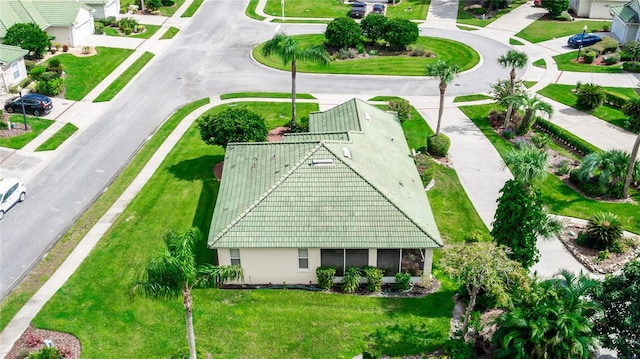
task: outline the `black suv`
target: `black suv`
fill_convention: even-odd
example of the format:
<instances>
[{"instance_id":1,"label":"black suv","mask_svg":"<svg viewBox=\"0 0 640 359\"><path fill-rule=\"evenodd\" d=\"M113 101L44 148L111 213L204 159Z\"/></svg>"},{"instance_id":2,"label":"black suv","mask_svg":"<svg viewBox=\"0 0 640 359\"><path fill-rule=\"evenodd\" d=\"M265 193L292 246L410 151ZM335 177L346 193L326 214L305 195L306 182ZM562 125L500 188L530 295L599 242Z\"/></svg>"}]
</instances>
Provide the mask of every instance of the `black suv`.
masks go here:
<instances>
[{"instance_id":1,"label":"black suv","mask_svg":"<svg viewBox=\"0 0 640 359\"><path fill-rule=\"evenodd\" d=\"M366 5L364 2L356 1L352 4L352 8L350 12L350 16L353 18L362 18L365 16L366 12Z\"/></svg>"},{"instance_id":2,"label":"black suv","mask_svg":"<svg viewBox=\"0 0 640 359\"><path fill-rule=\"evenodd\" d=\"M39 116L42 114L48 114L52 109L52 101L49 97L39 94L31 93L25 95L21 97L15 97L6 102L4 106L5 111L9 113L17 112L18 113L22 113L22 101L24 101L24 108L26 113L31 113L35 116Z\"/></svg>"}]
</instances>

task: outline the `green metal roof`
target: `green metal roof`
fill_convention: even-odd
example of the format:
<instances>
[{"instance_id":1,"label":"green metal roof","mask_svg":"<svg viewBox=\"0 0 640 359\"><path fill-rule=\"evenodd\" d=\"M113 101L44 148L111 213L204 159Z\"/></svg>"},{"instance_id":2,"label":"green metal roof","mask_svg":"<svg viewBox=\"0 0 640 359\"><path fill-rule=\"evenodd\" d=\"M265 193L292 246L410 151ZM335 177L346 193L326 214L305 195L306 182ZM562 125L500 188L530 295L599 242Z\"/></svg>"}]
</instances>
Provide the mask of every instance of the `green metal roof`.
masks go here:
<instances>
[{"instance_id":1,"label":"green metal roof","mask_svg":"<svg viewBox=\"0 0 640 359\"><path fill-rule=\"evenodd\" d=\"M310 128L336 128L348 123L358 130L349 133L350 140L320 139L325 133L308 134L314 140L267 143L236 143L227 146L222 180L209 234L209 247L214 248L266 248L294 247L325 248L419 248L440 247L442 243L427 197L412 159L397 117L358 100L352 100L331 110L310 115ZM317 118L325 122L322 127L313 125ZM341 116L357 116L347 120Z\"/></svg>"},{"instance_id":2,"label":"green metal roof","mask_svg":"<svg viewBox=\"0 0 640 359\"><path fill-rule=\"evenodd\" d=\"M329 111L311 113L309 117L309 132L315 133L320 132L336 132L357 131L361 130L359 121L361 116L365 116L359 112L359 108L355 99L349 101L334 108Z\"/></svg>"},{"instance_id":3,"label":"green metal roof","mask_svg":"<svg viewBox=\"0 0 640 359\"><path fill-rule=\"evenodd\" d=\"M620 19L626 23L640 23L640 15L637 13L640 9L640 2L637 0L633 0L623 5L609 7L610 13L615 16L617 15Z\"/></svg>"},{"instance_id":4,"label":"green metal roof","mask_svg":"<svg viewBox=\"0 0 640 359\"><path fill-rule=\"evenodd\" d=\"M89 6L74 0L32 0L34 6L42 15L51 26L67 26L75 24L79 13L82 8L92 13L96 11Z\"/></svg>"},{"instance_id":5,"label":"green metal roof","mask_svg":"<svg viewBox=\"0 0 640 359\"><path fill-rule=\"evenodd\" d=\"M35 23L43 30L47 28L49 24L38 10L33 5L33 1L11 0L0 0L0 39L6 35L6 30L17 23Z\"/></svg>"},{"instance_id":6,"label":"green metal roof","mask_svg":"<svg viewBox=\"0 0 640 359\"><path fill-rule=\"evenodd\" d=\"M326 140L343 141L350 141L349 132L324 132L322 133L288 133L283 136L283 141L286 142L314 141Z\"/></svg>"},{"instance_id":7,"label":"green metal roof","mask_svg":"<svg viewBox=\"0 0 640 359\"><path fill-rule=\"evenodd\" d=\"M0 62L10 64L22 58L30 52L19 47L15 46L0 44Z\"/></svg>"}]
</instances>

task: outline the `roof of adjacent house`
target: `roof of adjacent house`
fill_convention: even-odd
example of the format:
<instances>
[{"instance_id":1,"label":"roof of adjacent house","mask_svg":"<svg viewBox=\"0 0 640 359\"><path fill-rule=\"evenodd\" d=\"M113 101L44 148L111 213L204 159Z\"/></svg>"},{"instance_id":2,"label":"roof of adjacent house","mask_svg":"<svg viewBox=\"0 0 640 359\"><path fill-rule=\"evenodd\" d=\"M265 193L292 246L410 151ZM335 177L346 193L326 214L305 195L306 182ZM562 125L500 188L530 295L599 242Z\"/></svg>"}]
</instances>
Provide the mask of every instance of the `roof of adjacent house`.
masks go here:
<instances>
[{"instance_id":1,"label":"roof of adjacent house","mask_svg":"<svg viewBox=\"0 0 640 359\"><path fill-rule=\"evenodd\" d=\"M633 0L623 5L609 7L609 11L613 16L617 16L626 23L640 23L640 13L639 15L640 8L640 4L639 0Z\"/></svg>"},{"instance_id":2,"label":"roof of adjacent house","mask_svg":"<svg viewBox=\"0 0 640 359\"><path fill-rule=\"evenodd\" d=\"M75 23L80 9L84 9L91 12L96 11L89 6L75 0L1 0L0 5L0 38L5 36L7 29L17 23L35 23L43 30L51 26L68 26Z\"/></svg>"},{"instance_id":3,"label":"roof of adjacent house","mask_svg":"<svg viewBox=\"0 0 640 359\"><path fill-rule=\"evenodd\" d=\"M29 51L16 46L0 44L0 63L3 67L6 64L10 64L22 58L27 55Z\"/></svg>"},{"instance_id":4,"label":"roof of adjacent house","mask_svg":"<svg viewBox=\"0 0 640 359\"><path fill-rule=\"evenodd\" d=\"M209 247L214 248L296 248L421 248L440 247L442 243L428 200L396 115L376 108L362 101L354 99L327 111L310 114L310 134L292 134L285 137L283 142L259 143L234 143L227 146L222 179L209 234ZM332 132L312 132L325 130Z\"/></svg>"}]
</instances>

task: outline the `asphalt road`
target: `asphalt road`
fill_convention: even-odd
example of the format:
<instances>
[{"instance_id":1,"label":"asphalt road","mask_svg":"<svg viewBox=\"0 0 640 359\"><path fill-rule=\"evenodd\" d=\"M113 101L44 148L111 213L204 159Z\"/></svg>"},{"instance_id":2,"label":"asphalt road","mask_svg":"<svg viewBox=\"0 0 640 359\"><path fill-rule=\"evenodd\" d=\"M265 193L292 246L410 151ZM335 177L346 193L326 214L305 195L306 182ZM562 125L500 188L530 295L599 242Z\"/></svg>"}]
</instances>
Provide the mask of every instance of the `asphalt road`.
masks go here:
<instances>
[{"instance_id":1,"label":"asphalt road","mask_svg":"<svg viewBox=\"0 0 640 359\"><path fill-rule=\"evenodd\" d=\"M83 212L105 189L145 141L171 113L183 105L198 99L224 93L244 91L290 92L290 73L269 69L253 62L250 57L251 49L257 44L270 38L280 25L263 23L246 18L244 12L247 1L205 1L191 23L139 78L101 114L89 128L80 134L28 183L28 200L13 209L0 224L0 294L3 299L56 242ZM298 93L435 96L439 94L437 80L420 77L317 75L299 73L297 79ZM497 57L509 48L505 45L466 31L451 31L425 28L420 30L422 35L451 38L472 46L482 54L482 63L477 68L462 74L447 88L447 95L466 94L484 92L499 78L506 78L508 71L497 66ZM285 31L290 34L323 32L325 25L285 24ZM90 104L80 103L75 105L91 108Z\"/></svg>"}]
</instances>

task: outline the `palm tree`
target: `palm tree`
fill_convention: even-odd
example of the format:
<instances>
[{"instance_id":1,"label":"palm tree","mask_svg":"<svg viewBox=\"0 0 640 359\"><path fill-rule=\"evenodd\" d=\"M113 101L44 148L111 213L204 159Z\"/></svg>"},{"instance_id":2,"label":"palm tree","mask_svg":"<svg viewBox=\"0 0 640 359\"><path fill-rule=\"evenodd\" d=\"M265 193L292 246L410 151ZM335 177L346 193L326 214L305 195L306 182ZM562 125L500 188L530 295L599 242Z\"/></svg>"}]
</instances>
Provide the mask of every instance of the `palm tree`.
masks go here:
<instances>
[{"instance_id":1,"label":"palm tree","mask_svg":"<svg viewBox=\"0 0 640 359\"><path fill-rule=\"evenodd\" d=\"M295 128L296 122L296 108L295 104L296 96L296 60L307 61L311 61L318 64L325 65L329 64L330 60L322 46L308 47L304 48L299 46L296 40L282 32L276 34L273 38L267 41L262 49L262 54L265 56L276 55L282 59L284 65L291 63L291 70L292 84L291 88L292 112L291 126Z\"/></svg>"},{"instance_id":2,"label":"palm tree","mask_svg":"<svg viewBox=\"0 0 640 359\"><path fill-rule=\"evenodd\" d=\"M513 96L515 92L516 69L521 69L525 67L527 63L528 59L526 53L514 50L510 50L505 54L501 55L498 59L498 63L503 67L507 68L511 68L510 77L511 90L510 93ZM513 106L509 105L507 109L504 126L506 128L511 116L513 110Z\"/></svg>"},{"instance_id":3,"label":"palm tree","mask_svg":"<svg viewBox=\"0 0 640 359\"><path fill-rule=\"evenodd\" d=\"M449 64L443 60L439 60L429 64L426 68L426 75L439 78L440 101L439 108L438 120L435 135L439 135L441 120L443 112L444 102L444 95L446 90L447 84L453 81L453 80L460 71L459 65L455 64Z\"/></svg>"},{"instance_id":4,"label":"palm tree","mask_svg":"<svg viewBox=\"0 0 640 359\"><path fill-rule=\"evenodd\" d=\"M535 122L536 116L540 113L546 114L550 118L554 110L551 105L541 100L535 94L532 98L526 94L522 95L515 95L512 101L508 101L510 105L514 105L520 108L524 109L525 113L524 117L516 132L519 134L524 134L528 133Z\"/></svg>"},{"instance_id":5,"label":"palm tree","mask_svg":"<svg viewBox=\"0 0 640 359\"><path fill-rule=\"evenodd\" d=\"M640 146L640 132L635 141L631 154L623 188L623 198L629 198L629 189L632 177L633 177L634 170L638 171L635 167L637 161L636 159L638 155L638 151Z\"/></svg>"},{"instance_id":6,"label":"palm tree","mask_svg":"<svg viewBox=\"0 0 640 359\"><path fill-rule=\"evenodd\" d=\"M140 280L131 286L130 291L131 296L139 294L151 298L167 299L179 297L181 293L186 314L187 337L191 359L196 359L195 335L193 326L191 290L196 286L206 286L213 282L213 284L221 284L228 280L234 280L243 278L243 269L238 266L216 266L209 264L197 265L196 260L196 249L203 239L202 233L197 227L193 227L181 235L171 231L165 238L166 249L160 253L147 264Z\"/></svg>"},{"instance_id":7,"label":"palm tree","mask_svg":"<svg viewBox=\"0 0 640 359\"><path fill-rule=\"evenodd\" d=\"M544 178L547 173L545 169L548 155L546 152L538 150L534 145L526 145L518 149L512 150L506 153L504 160L507 166L509 165L515 179L527 188L532 184Z\"/></svg>"}]
</instances>

